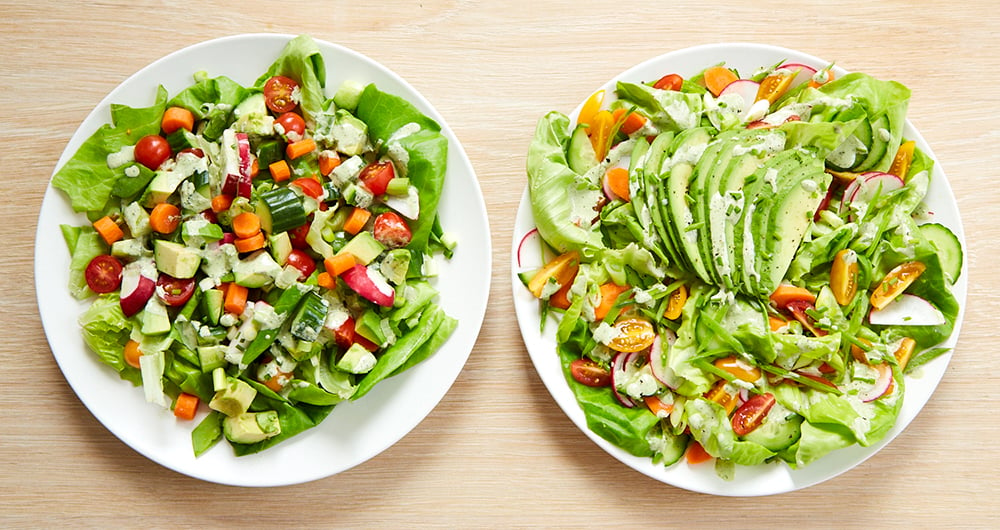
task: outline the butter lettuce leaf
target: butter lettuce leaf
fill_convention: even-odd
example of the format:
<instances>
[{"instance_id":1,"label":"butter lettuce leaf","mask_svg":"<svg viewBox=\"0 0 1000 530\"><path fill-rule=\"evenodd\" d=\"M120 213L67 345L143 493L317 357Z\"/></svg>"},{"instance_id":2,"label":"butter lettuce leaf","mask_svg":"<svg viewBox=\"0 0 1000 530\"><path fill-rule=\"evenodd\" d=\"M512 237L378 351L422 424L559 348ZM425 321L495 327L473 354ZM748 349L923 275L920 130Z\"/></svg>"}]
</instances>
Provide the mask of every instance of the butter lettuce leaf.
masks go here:
<instances>
[{"instance_id":1,"label":"butter lettuce leaf","mask_svg":"<svg viewBox=\"0 0 1000 530\"><path fill-rule=\"evenodd\" d=\"M704 111L704 103L701 94L657 89L647 85L618 81L616 88L616 93L621 100L633 105L646 116L650 117L653 123L663 131L679 131L695 127L699 124Z\"/></svg>"},{"instance_id":2,"label":"butter lettuce leaf","mask_svg":"<svg viewBox=\"0 0 1000 530\"><path fill-rule=\"evenodd\" d=\"M300 93L300 107L307 121L312 121L314 117L322 112L325 99L324 91L326 80L326 69L323 57L316 42L309 35L300 35L288 42L277 59L272 64L267 71L256 80L254 87L262 90L267 80L276 75L280 75L291 78L299 83Z\"/></svg>"},{"instance_id":3,"label":"butter lettuce leaf","mask_svg":"<svg viewBox=\"0 0 1000 530\"><path fill-rule=\"evenodd\" d=\"M88 310L79 316L79 322L82 328L84 342L97 356L104 363L116 370L122 379L129 381L138 386L141 382L140 372L126 363L124 359L124 347L129 338L132 327L130 321L125 316L120 307L117 293L111 293L97 296Z\"/></svg>"}]
</instances>

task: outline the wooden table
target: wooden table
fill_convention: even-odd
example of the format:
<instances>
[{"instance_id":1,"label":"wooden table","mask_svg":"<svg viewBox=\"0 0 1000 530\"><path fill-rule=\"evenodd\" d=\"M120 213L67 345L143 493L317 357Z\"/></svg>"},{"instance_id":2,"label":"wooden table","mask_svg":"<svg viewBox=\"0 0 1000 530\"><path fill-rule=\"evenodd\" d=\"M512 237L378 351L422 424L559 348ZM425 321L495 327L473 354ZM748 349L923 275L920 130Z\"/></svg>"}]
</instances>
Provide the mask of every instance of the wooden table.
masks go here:
<instances>
[{"instance_id":1,"label":"wooden table","mask_svg":"<svg viewBox=\"0 0 1000 530\"><path fill-rule=\"evenodd\" d=\"M166 2L112 1L91 5L41 0L31 3L0 0L0 73L0 194L5 227L0 240L0 317L6 338L0 347L0 526L411 526L646 526L745 527L992 526L1000 525L996 367L1000 223L998 219L1000 65L1000 16L993 1L927 2L841 0L836 2L647 2L617 3L582 1L510 2L422 0L367 7L364 2L202 2L184 8ZM913 89L909 117L935 150L957 196L968 240L970 294L959 346L935 396L910 427L882 452L846 474L799 492L764 498L720 498L691 493L651 480L610 458L575 428L551 399L531 365L513 319L508 251L515 210L525 184L525 154L536 120L550 108L568 112L594 88L631 65L675 48L721 41L754 41L790 47L832 60L849 69L898 80ZM491 299L479 340L462 374L440 405L405 439L360 467L315 482L263 491L205 483L170 471L142 457L109 433L79 402L55 364L40 324L33 286L32 260L37 213L57 157L80 122L111 89L146 64L181 47L220 36L252 32L306 33L347 46L378 60L407 79L435 105L462 141L479 175L490 217L494 255Z\"/></svg>"}]
</instances>

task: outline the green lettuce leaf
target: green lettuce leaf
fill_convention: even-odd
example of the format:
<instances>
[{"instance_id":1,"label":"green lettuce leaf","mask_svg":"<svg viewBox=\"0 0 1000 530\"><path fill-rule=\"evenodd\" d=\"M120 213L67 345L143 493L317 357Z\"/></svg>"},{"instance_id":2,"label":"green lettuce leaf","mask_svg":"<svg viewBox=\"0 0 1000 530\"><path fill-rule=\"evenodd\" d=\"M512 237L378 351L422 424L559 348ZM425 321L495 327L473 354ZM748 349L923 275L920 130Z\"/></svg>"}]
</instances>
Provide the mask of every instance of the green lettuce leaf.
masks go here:
<instances>
[{"instance_id":1,"label":"green lettuce leaf","mask_svg":"<svg viewBox=\"0 0 1000 530\"><path fill-rule=\"evenodd\" d=\"M101 211L105 208L118 179L124 175L124 167L114 169L108 168L107 155L118 152L123 146L133 145L144 136L158 133L167 99L167 91L161 85L158 89L156 100L152 106L144 108L134 108L117 104L111 104L112 123L103 125L89 137L53 177L52 186L66 193L75 212Z\"/></svg>"},{"instance_id":2,"label":"green lettuce leaf","mask_svg":"<svg viewBox=\"0 0 1000 530\"><path fill-rule=\"evenodd\" d=\"M437 214L437 209L443 189L448 157L448 140L440 132L440 126L403 98L380 91L372 84L366 87L360 97L355 115L367 125L369 134L373 139L385 144L403 126L413 123L419 125L419 130L391 141L398 142L406 154L407 161L396 160L397 163L405 163L406 175L419 192L419 219L409 224L414 236L408 248L419 250L426 248Z\"/></svg>"},{"instance_id":3,"label":"green lettuce leaf","mask_svg":"<svg viewBox=\"0 0 1000 530\"><path fill-rule=\"evenodd\" d=\"M255 88L262 89L267 80L276 75L280 75L291 78L299 83L300 93L300 107L306 120L311 121L323 111L323 104L325 100L324 91L326 79L326 69L323 57L316 42L309 35L300 35L288 42L280 55L263 75L258 78L254 84Z\"/></svg>"},{"instance_id":4,"label":"green lettuce leaf","mask_svg":"<svg viewBox=\"0 0 1000 530\"><path fill-rule=\"evenodd\" d=\"M605 248L600 231L590 227L590 222L598 213L593 209L602 196L601 190L578 175L569 167L566 156L566 148L570 138L569 117L557 112L549 112L539 120L527 157L528 188L535 222L541 237L560 253L573 250L593 252Z\"/></svg>"},{"instance_id":5,"label":"green lettuce leaf","mask_svg":"<svg viewBox=\"0 0 1000 530\"><path fill-rule=\"evenodd\" d=\"M129 381L138 386L142 382L139 370L131 367L125 362L123 353L125 345L129 339L132 327L130 322L123 313L116 292L98 296L90 307L79 318L84 341L100 360L117 371L121 378Z\"/></svg>"},{"instance_id":6,"label":"green lettuce leaf","mask_svg":"<svg viewBox=\"0 0 1000 530\"><path fill-rule=\"evenodd\" d=\"M90 289L86 281L85 271L87 266L94 257L107 253L108 247L102 238L92 227L84 226L69 231L74 234L71 255L69 278L69 291L76 299L86 299L95 293ZM70 226L63 229L65 235Z\"/></svg>"},{"instance_id":7,"label":"green lettuce leaf","mask_svg":"<svg viewBox=\"0 0 1000 530\"><path fill-rule=\"evenodd\" d=\"M616 91L619 98L634 106L640 111L651 119L655 125L665 131L678 131L696 127L700 122L704 109L704 104L701 95L683 92L657 89L644 84L637 84L619 81L616 87Z\"/></svg>"}]
</instances>

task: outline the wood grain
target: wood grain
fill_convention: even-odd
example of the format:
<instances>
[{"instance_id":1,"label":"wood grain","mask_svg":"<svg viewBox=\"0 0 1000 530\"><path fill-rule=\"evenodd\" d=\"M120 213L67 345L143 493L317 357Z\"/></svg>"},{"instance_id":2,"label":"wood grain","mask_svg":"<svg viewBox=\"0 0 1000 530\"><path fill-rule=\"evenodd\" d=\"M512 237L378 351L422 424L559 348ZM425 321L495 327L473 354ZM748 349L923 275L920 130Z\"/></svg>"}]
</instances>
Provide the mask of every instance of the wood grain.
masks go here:
<instances>
[{"instance_id":1,"label":"wood grain","mask_svg":"<svg viewBox=\"0 0 1000 530\"><path fill-rule=\"evenodd\" d=\"M0 67L0 210L6 226L0 235L0 317L6 338L0 347L0 527L99 526L497 526L888 527L994 527L1000 524L1000 459L997 452L996 327L1000 307L998 195L1000 78L1000 16L993 0L958 2L859 1L649 2L429 0L374 3L348 2L222 2L107 1L92 3L0 0L0 30L4 45ZM550 109L569 111L595 87L632 65L678 47L726 41L751 41L786 46L832 60L849 69L898 80L911 88L910 118L936 152L957 197L968 239L969 295L961 337L950 366L932 401L900 437L863 465L825 483L783 496L749 499L718 498L683 491L645 477L614 461L578 431L554 404L533 369L514 324L508 253L514 214L525 183L524 156L536 119ZM218 36L254 32L307 33L363 52L402 75L435 105L461 140L478 174L490 215L494 260L489 307L479 340L462 374L440 405L407 437L374 459L344 473L307 484L263 490L217 486L174 473L138 455L103 428L76 398L53 360L40 324L33 285L33 249L38 208L59 154L82 119L115 86L143 66L172 51Z\"/></svg>"}]
</instances>

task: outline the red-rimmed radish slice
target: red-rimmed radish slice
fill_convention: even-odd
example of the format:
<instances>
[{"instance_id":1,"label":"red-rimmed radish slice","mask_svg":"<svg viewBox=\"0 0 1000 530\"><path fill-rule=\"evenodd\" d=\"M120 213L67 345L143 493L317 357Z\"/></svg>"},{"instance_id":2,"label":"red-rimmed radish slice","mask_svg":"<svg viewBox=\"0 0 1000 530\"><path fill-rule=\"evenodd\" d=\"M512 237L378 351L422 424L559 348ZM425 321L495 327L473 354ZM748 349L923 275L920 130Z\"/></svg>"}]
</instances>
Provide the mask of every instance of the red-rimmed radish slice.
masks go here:
<instances>
[{"instance_id":1,"label":"red-rimmed radish slice","mask_svg":"<svg viewBox=\"0 0 1000 530\"><path fill-rule=\"evenodd\" d=\"M746 79L741 79L732 82L724 88L720 94L720 97L734 94L741 96L745 104L743 109L747 109L755 102L760 84L754 81Z\"/></svg>"},{"instance_id":2,"label":"red-rimmed radish slice","mask_svg":"<svg viewBox=\"0 0 1000 530\"><path fill-rule=\"evenodd\" d=\"M946 319L941 312L928 301L918 296L904 293L898 296L881 310L873 309L869 315L869 321L872 325L895 326L930 326L944 324Z\"/></svg>"},{"instance_id":3,"label":"red-rimmed radish slice","mask_svg":"<svg viewBox=\"0 0 1000 530\"><path fill-rule=\"evenodd\" d=\"M224 170L222 193L230 195L236 195L249 198L251 191L251 176L252 160L248 135L244 133L238 133L230 129L223 131L223 142L222 147Z\"/></svg>"},{"instance_id":4,"label":"red-rimmed radish slice","mask_svg":"<svg viewBox=\"0 0 1000 530\"><path fill-rule=\"evenodd\" d=\"M614 397L618 400L621 405L627 408L633 408L637 405L630 397L622 393L618 389L618 381L627 375L628 368L636 353L619 353L612 358L611 375L611 386L613 390Z\"/></svg>"},{"instance_id":5,"label":"red-rimmed radish slice","mask_svg":"<svg viewBox=\"0 0 1000 530\"><path fill-rule=\"evenodd\" d=\"M126 317L130 317L136 314L144 308L147 302L153 295L155 291L156 281L141 274L140 268L134 267L126 267L122 274L122 281L120 295L120 304L122 311Z\"/></svg>"},{"instance_id":6,"label":"red-rimmed radish slice","mask_svg":"<svg viewBox=\"0 0 1000 530\"><path fill-rule=\"evenodd\" d=\"M818 70L813 67L799 63L784 63L776 70L786 70L793 71L798 70L798 73L791 83L790 88L795 87L803 83L808 83Z\"/></svg>"},{"instance_id":7,"label":"red-rimmed radish slice","mask_svg":"<svg viewBox=\"0 0 1000 530\"><path fill-rule=\"evenodd\" d=\"M342 273L341 277L350 288L366 299L378 305L385 307L391 307L394 302L394 290L380 273L363 265L358 264Z\"/></svg>"},{"instance_id":8,"label":"red-rimmed radish slice","mask_svg":"<svg viewBox=\"0 0 1000 530\"><path fill-rule=\"evenodd\" d=\"M666 356L671 346L676 340L676 335L673 331L669 329L656 336L650 348L649 362L652 375L662 384L666 386L672 390L676 390L680 383L677 379L672 370L666 364L667 360Z\"/></svg>"},{"instance_id":9,"label":"red-rimmed radish slice","mask_svg":"<svg viewBox=\"0 0 1000 530\"><path fill-rule=\"evenodd\" d=\"M524 235L518 245L517 254L517 263L520 270L522 271L538 269L555 258L555 254L542 238L536 227Z\"/></svg>"},{"instance_id":10,"label":"red-rimmed radish slice","mask_svg":"<svg viewBox=\"0 0 1000 530\"><path fill-rule=\"evenodd\" d=\"M898 177L889 173L879 172L868 172L860 175L848 185L844 192L844 199L841 206L841 213L848 212L854 203L866 204L878 196L882 196L902 188L905 183Z\"/></svg>"},{"instance_id":11,"label":"red-rimmed radish slice","mask_svg":"<svg viewBox=\"0 0 1000 530\"><path fill-rule=\"evenodd\" d=\"M878 364L873 366L879 373L878 378L873 386L868 390L858 394L858 398L865 402L871 402L881 397L886 394L891 386L893 377L891 368L888 363Z\"/></svg>"}]
</instances>

